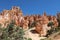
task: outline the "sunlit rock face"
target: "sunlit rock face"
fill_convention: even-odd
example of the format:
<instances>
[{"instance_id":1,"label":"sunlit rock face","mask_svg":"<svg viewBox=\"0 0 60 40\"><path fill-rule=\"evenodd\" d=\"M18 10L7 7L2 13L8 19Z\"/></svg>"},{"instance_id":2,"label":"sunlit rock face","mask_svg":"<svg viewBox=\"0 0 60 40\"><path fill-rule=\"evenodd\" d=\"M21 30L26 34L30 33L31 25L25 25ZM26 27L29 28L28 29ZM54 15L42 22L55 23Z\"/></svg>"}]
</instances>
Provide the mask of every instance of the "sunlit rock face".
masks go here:
<instances>
[{"instance_id":1,"label":"sunlit rock face","mask_svg":"<svg viewBox=\"0 0 60 40\"><path fill-rule=\"evenodd\" d=\"M15 25L22 27L23 27L24 30L28 30L30 26L31 28L32 24L32 23L37 22L38 22L38 25L34 26L36 25L32 26L35 27L36 31L40 34L42 35L40 36L44 36L48 33L46 32L51 28L47 26L49 22L53 22L54 25L52 25L56 28L58 26L58 22L56 17L54 16L48 16L45 11L43 15L33 15L23 16L23 14L20 8L15 6L13 6L12 9L8 10L3 10L1 14L0 15L0 24L3 24L2 28L3 27L4 27L8 25L11 21L12 20L16 21L15 22Z\"/></svg>"},{"instance_id":2,"label":"sunlit rock face","mask_svg":"<svg viewBox=\"0 0 60 40\"><path fill-rule=\"evenodd\" d=\"M57 17L55 16L49 16L48 20L49 18L49 22L53 22L54 25L52 26L57 27L58 25Z\"/></svg>"},{"instance_id":3,"label":"sunlit rock face","mask_svg":"<svg viewBox=\"0 0 60 40\"><path fill-rule=\"evenodd\" d=\"M36 40L45 39L47 37L43 37L39 35L41 34L35 32L34 34L32 31L33 30L35 30L35 27L32 28L26 31L24 37L28 39L31 38L32 40Z\"/></svg>"},{"instance_id":4,"label":"sunlit rock face","mask_svg":"<svg viewBox=\"0 0 60 40\"><path fill-rule=\"evenodd\" d=\"M1 27L3 27L5 22L4 18L1 14L0 17L0 21Z\"/></svg>"},{"instance_id":5,"label":"sunlit rock face","mask_svg":"<svg viewBox=\"0 0 60 40\"><path fill-rule=\"evenodd\" d=\"M0 16L0 23L3 24L4 24L4 26L8 24L6 23L10 23L12 19L13 20L14 20L16 25L19 25L19 20L21 20L23 19L19 17L22 17L22 12L20 8L15 6L14 7L13 6L11 10L3 10L1 15Z\"/></svg>"}]
</instances>

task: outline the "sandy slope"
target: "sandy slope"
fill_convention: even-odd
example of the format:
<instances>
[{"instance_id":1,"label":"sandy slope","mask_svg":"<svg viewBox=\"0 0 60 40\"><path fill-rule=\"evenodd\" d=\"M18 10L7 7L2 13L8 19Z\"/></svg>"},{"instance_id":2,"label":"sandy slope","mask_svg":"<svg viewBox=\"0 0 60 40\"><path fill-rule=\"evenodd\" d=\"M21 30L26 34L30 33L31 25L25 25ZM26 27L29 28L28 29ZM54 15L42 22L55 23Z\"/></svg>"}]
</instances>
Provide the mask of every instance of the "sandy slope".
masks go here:
<instances>
[{"instance_id":1,"label":"sandy slope","mask_svg":"<svg viewBox=\"0 0 60 40\"><path fill-rule=\"evenodd\" d=\"M35 29L33 28L29 29L29 30L25 32L25 36L27 39L30 38L33 40L37 40L44 39L47 37L39 37L39 34L34 34L29 31Z\"/></svg>"},{"instance_id":2,"label":"sandy slope","mask_svg":"<svg viewBox=\"0 0 60 40\"><path fill-rule=\"evenodd\" d=\"M60 31L59 31L55 33L54 33L49 36L47 40L50 38L52 40L60 40Z\"/></svg>"}]
</instances>

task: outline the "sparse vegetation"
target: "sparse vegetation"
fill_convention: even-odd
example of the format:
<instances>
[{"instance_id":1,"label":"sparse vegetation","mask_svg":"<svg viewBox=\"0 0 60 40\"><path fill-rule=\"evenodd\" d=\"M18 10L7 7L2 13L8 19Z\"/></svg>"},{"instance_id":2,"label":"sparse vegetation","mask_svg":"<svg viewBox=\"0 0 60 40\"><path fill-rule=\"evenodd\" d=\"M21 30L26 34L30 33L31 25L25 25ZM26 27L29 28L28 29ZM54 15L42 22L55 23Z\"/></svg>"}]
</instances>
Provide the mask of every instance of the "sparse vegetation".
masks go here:
<instances>
[{"instance_id":1,"label":"sparse vegetation","mask_svg":"<svg viewBox=\"0 0 60 40\"><path fill-rule=\"evenodd\" d=\"M24 40L23 37L24 33L22 28L18 26L14 26L14 22L13 21L6 27L8 28L0 28L0 40ZM0 27L1 27L1 26L0 25Z\"/></svg>"},{"instance_id":2,"label":"sparse vegetation","mask_svg":"<svg viewBox=\"0 0 60 40\"><path fill-rule=\"evenodd\" d=\"M28 38L28 40L33 40L30 38Z\"/></svg>"}]
</instances>

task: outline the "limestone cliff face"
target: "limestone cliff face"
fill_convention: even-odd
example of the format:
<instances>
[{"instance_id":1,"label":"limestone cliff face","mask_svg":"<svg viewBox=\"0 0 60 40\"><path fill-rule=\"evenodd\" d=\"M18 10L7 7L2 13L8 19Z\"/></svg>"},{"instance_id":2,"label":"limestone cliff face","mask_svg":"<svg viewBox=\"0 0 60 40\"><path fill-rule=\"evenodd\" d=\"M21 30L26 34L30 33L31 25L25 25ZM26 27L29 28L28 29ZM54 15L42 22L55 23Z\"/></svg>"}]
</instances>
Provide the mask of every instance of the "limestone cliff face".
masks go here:
<instances>
[{"instance_id":1,"label":"limestone cliff face","mask_svg":"<svg viewBox=\"0 0 60 40\"><path fill-rule=\"evenodd\" d=\"M14 6L14 8L13 6L11 10L3 10L3 11L0 15L0 24L4 25L3 26L7 25L6 22L8 22L8 23L12 20L14 20L17 25L18 23L19 18L23 15L21 9L18 7Z\"/></svg>"},{"instance_id":2,"label":"limestone cliff face","mask_svg":"<svg viewBox=\"0 0 60 40\"><path fill-rule=\"evenodd\" d=\"M30 23L31 24L36 21L40 22L40 24L44 25L47 24L51 21L54 23L54 26L57 26L58 25L57 18L55 16L50 16L50 17L46 15L46 12L44 12L44 14L41 16L40 15L23 16L22 10L19 7L13 6L12 9L9 10L3 10L2 13L0 14L0 24L3 24L3 26L5 26L12 21L11 20L14 20L15 21L15 25L24 26L24 28L29 28ZM29 25L28 25L29 24Z\"/></svg>"},{"instance_id":3,"label":"limestone cliff face","mask_svg":"<svg viewBox=\"0 0 60 40\"><path fill-rule=\"evenodd\" d=\"M0 15L0 24L1 24L3 29L3 27L6 28L7 28L7 26L12 20L15 21L15 25L18 26L24 27L23 28L24 30L28 30L30 28L34 28L32 27L36 28L34 30L38 32L39 35L40 33L40 36L44 36L48 33L46 32L52 28L50 27L51 25L49 27L48 24L49 22L53 22L54 25L53 26L56 28L58 26L58 22L56 16L47 16L45 11L44 13L41 17L41 15L34 15L28 16L30 15L26 16L23 16L22 10L18 7L14 6L13 5L12 9L8 10L3 10L1 14Z\"/></svg>"}]
</instances>

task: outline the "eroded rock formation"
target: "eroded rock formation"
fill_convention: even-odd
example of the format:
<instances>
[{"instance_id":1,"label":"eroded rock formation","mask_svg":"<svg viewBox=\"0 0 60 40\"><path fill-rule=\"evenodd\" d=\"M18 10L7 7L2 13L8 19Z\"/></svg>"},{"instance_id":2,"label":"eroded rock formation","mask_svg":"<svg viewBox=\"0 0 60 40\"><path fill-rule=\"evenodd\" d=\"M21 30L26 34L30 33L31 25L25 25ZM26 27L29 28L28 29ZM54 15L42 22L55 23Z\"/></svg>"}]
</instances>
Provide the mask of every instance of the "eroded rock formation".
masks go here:
<instances>
[{"instance_id":1,"label":"eroded rock formation","mask_svg":"<svg viewBox=\"0 0 60 40\"><path fill-rule=\"evenodd\" d=\"M15 25L22 27L23 27L24 30L27 30L31 27L35 27L35 30L40 34L42 35L40 36L44 36L48 33L46 32L52 28L49 26L48 25L49 22L53 22L54 25L53 26L55 29L58 25L58 22L56 16L47 16L45 12L44 13L41 17L41 15L35 15L27 16L23 16L23 14L20 8L15 6L14 7L13 6L11 10L3 10L1 14L0 15L0 25L1 23L3 28L4 26L6 29L7 24L8 24L12 21L10 20L14 20L15 21Z\"/></svg>"}]
</instances>

